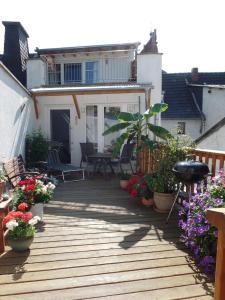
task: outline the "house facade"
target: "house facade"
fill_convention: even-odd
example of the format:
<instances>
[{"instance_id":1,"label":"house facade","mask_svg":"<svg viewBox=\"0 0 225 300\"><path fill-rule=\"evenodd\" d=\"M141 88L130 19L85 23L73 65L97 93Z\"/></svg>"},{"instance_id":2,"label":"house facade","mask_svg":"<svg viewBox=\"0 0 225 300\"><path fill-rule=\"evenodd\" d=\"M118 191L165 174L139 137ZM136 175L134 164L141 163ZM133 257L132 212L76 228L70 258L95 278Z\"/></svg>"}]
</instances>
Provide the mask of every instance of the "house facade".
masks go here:
<instances>
[{"instance_id":1,"label":"house facade","mask_svg":"<svg viewBox=\"0 0 225 300\"><path fill-rule=\"evenodd\" d=\"M79 163L81 156L80 143L87 142L94 143L97 151L101 152L110 148L120 133L103 136L102 133L110 126L116 122L116 115L121 111L134 113L139 112L144 112L148 105L161 101L161 54L145 52L137 55L138 43L129 44L104 45L80 47L49 49L37 49L37 54L30 58L27 63L27 86L35 100L36 106L36 126L41 129L50 140L60 142L63 146L64 155L66 162ZM154 121L158 123L159 119Z\"/></svg>"}]
</instances>

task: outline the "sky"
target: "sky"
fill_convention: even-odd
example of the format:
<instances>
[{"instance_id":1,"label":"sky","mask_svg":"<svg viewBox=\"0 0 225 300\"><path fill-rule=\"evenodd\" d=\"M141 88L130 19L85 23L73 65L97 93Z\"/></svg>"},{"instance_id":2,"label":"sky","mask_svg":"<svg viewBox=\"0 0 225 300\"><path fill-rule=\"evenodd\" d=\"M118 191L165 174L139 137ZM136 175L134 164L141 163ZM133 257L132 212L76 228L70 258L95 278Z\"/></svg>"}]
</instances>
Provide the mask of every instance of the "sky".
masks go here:
<instances>
[{"instance_id":1,"label":"sky","mask_svg":"<svg viewBox=\"0 0 225 300\"><path fill-rule=\"evenodd\" d=\"M224 34L225 28L225 18L224 13L225 5L224 0L154 0L83 0L41 0L37 1L29 0L2 0L0 7L1 21L20 21L30 36L29 41L29 48L32 53L36 47L42 48L91 45L133 42L140 41L142 46L148 41L150 31L157 29L158 47L163 56L163 69L168 72L190 72L193 67L198 67L200 72L225 71L225 38ZM4 26L0 23L0 53L3 53L4 35Z\"/></svg>"}]
</instances>

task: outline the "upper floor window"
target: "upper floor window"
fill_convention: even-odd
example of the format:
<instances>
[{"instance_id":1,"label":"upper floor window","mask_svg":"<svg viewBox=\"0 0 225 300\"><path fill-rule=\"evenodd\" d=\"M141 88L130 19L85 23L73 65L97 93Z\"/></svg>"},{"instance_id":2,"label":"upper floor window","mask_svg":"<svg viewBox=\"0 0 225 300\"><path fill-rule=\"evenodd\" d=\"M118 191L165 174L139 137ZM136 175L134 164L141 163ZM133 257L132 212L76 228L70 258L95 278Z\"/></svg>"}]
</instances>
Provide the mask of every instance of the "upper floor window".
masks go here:
<instances>
[{"instance_id":1,"label":"upper floor window","mask_svg":"<svg viewBox=\"0 0 225 300\"><path fill-rule=\"evenodd\" d=\"M64 64L64 82L67 83L81 82L82 80L82 64L80 63L71 63L67 64Z\"/></svg>"},{"instance_id":2,"label":"upper floor window","mask_svg":"<svg viewBox=\"0 0 225 300\"><path fill-rule=\"evenodd\" d=\"M97 61L93 61L91 62L86 62L85 67L85 73L86 83L92 84L98 82L98 63Z\"/></svg>"},{"instance_id":3,"label":"upper floor window","mask_svg":"<svg viewBox=\"0 0 225 300\"><path fill-rule=\"evenodd\" d=\"M59 64L51 64L50 66L49 64L48 71L48 77L49 85L61 84L61 65Z\"/></svg>"}]
</instances>

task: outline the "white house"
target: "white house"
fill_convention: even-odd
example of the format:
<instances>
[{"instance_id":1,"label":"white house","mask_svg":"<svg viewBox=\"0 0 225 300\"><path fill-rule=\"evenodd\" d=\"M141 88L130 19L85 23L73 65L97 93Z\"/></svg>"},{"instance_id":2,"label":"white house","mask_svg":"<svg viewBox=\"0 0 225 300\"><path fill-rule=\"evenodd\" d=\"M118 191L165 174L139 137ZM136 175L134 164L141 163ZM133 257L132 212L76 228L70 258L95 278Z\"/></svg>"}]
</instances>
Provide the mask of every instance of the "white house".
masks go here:
<instances>
[{"instance_id":1,"label":"white house","mask_svg":"<svg viewBox=\"0 0 225 300\"><path fill-rule=\"evenodd\" d=\"M145 112L148 102L152 104L161 101L161 54L144 51L137 55L138 42L127 44L105 45L49 49L37 49L37 54L27 61L27 85L35 100L37 124L50 140L61 142L64 146L64 150L68 160L75 164L79 163L81 157L80 142L94 142L97 150L102 151L110 146L119 134L104 137L102 134L106 128L114 123L119 111L136 112Z\"/></svg>"},{"instance_id":2,"label":"white house","mask_svg":"<svg viewBox=\"0 0 225 300\"><path fill-rule=\"evenodd\" d=\"M37 48L35 54L29 54L27 43L28 34L19 22L3 22L6 29L4 53L2 59L3 63L16 74L19 80L23 82L25 70L27 77L27 88L33 99L35 113L32 117L32 123L36 129L40 128L49 140L60 142L63 146L66 161L75 164L79 163L81 156L80 143L88 141L95 143L97 151L102 151L110 146L117 136L117 133L104 138L102 134L104 130L115 122L116 116L120 111L135 112L144 112L148 106L161 101L161 85L162 81L161 62L162 55L158 53L155 30L151 35L150 39L142 51L138 52L139 43L132 43L75 47L68 47L44 49ZM13 69L17 63L17 70ZM158 124L159 119L153 121ZM15 51L13 56L11 51Z\"/></svg>"}]
</instances>

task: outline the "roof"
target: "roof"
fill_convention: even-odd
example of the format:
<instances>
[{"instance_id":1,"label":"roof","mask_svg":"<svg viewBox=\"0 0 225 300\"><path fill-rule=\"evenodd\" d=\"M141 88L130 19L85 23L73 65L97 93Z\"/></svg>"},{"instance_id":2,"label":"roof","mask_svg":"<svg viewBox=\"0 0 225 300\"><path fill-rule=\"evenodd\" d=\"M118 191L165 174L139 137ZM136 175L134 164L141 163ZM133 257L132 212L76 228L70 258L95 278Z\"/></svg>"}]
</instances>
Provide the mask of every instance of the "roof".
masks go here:
<instances>
[{"instance_id":1,"label":"roof","mask_svg":"<svg viewBox=\"0 0 225 300\"><path fill-rule=\"evenodd\" d=\"M195 141L196 145L197 144L203 140L219 130L219 129L225 125L225 117L223 118L209 129L203 134L198 138Z\"/></svg>"},{"instance_id":2,"label":"roof","mask_svg":"<svg viewBox=\"0 0 225 300\"><path fill-rule=\"evenodd\" d=\"M12 26L10 25L15 26L19 27L22 31L23 31L27 38L29 38L29 35L28 34L20 22L8 21L2 21L2 23L6 28L8 25Z\"/></svg>"},{"instance_id":3,"label":"roof","mask_svg":"<svg viewBox=\"0 0 225 300\"><path fill-rule=\"evenodd\" d=\"M197 104L201 110L202 108L202 89L203 85L221 85L225 84L225 72L203 72L205 73L200 72L198 75L198 80L193 82L191 78L191 73L162 73L162 89L164 93L164 100L168 105L168 110L162 114L162 118L173 119L195 119L201 117L201 111L198 110ZM194 97L196 98L197 105L195 104Z\"/></svg>"},{"instance_id":4,"label":"roof","mask_svg":"<svg viewBox=\"0 0 225 300\"><path fill-rule=\"evenodd\" d=\"M62 93L69 92L67 93L86 92L99 91L116 90L114 91L120 90L118 91L127 90L131 90L135 89L136 90L140 90L140 92L142 92L145 86L137 84L126 84L122 85L101 85L81 86L61 87L47 87L35 88L31 89L31 92L35 94L56 93Z\"/></svg>"},{"instance_id":5,"label":"roof","mask_svg":"<svg viewBox=\"0 0 225 300\"><path fill-rule=\"evenodd\" d=\"M45 48L41 49L37 48L36 49L35 51L40 55L52 54L71 53L91 52L100 51L112 51L131 50L136 50L140 44L139 42L135 42L136 43L111 44L96 45L84 46L70 47L50 48Z\"/></svg>"}]
</instances>

